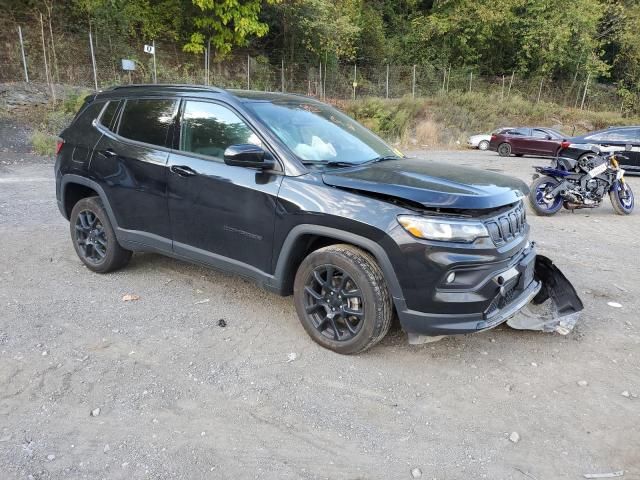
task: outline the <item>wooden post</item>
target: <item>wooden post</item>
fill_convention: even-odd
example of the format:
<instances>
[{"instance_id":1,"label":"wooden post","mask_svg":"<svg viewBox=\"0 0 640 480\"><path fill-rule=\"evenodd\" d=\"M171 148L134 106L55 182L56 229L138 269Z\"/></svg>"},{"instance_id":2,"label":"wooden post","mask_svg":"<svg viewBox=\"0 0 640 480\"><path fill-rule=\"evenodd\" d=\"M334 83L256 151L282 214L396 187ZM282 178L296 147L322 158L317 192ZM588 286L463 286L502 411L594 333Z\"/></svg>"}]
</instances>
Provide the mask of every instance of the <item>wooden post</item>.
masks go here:
<instances>
[{"instance_id":1,"label":"wooden post","mask_svg":"<svg viewBox=\"0 0 640 480\"><path fill-rule=\"evenodd\" d=\"M504 101L504 97L505 83L505 76L503 73L502 80L502 84L501 97L501 101Z\"/></svg>"},{"instance_id":2,"label":"wooden post","mask_svg":"<svg viewBox=\"0 0 640 480\"><path fill-rule=\"evenodd\" d=\"M24 46L21 28L22 27L18 26L18 30L21 49L22 60L24 69L25 79L26 83L29 83L29 79L28 75L26 59L25 55Z\"/></svg>"},{"instance_id":3,"label":"wooden post","mask_svg":"<svg viewBox=\"0 0 640 480\"><path fill-rule=\"evenodd\" d=\"M354 63L354 72L353 91L353 98L355 101L356 95L357 77L357 64Z\"/></svg>"},{"instance_id":4,"label":"wooden post","mask_svg":"<svg viewBox=\"0 0 640 480\"><path fill-rule=\"evenodd\" d=\"M451 65L449 65L449 67L447 77L447 84L446 89L447 93L449 91L449 87L451 74Z\"/></svg>"},{"instance_id":5,"label":"wooden post","mask_svg":"<svg viewBox=\"0 0 640 480\"><path fill-rule=\"evenodd\" d=\"M470 76L469 93L473 92L472 91L472 86L473 76L473 72L470 72Z\"/></svg>"},{"instance_id":6,"label":"wooden post","mask_svg":"<svg viewBox=\"0 0 640 480\"><path fill-rule=\"evenodd\" d=\"M43 51L43 56L45 68L45 73L47 84L49 85L54 103L56 102L56 98L54 86L50 80L46 49L44 31L43 17L41 13L40 15L41 31Z\"/></svg>"},{"instance_id":7,"label":"wooden post","mask_svg":"<svg viewBox=\"0 0 640 480\"><path fill-rule=\"evenodd\" d=\"M442 89L443 93L445 91L447 74L447 69L445 68L443 72L443 80Z\"/></svg>"},{"instance_id":8,"label":"wooden post","mask_svg":"<svg viewBox=\"0 0 640 480\"><path fill-rule=\"evenodd\" d=\"M154 84L157 83L157 78L156 59L156 55L155 40L152 41L153 53L153 82Z\"/></svg>"}]
</instances>

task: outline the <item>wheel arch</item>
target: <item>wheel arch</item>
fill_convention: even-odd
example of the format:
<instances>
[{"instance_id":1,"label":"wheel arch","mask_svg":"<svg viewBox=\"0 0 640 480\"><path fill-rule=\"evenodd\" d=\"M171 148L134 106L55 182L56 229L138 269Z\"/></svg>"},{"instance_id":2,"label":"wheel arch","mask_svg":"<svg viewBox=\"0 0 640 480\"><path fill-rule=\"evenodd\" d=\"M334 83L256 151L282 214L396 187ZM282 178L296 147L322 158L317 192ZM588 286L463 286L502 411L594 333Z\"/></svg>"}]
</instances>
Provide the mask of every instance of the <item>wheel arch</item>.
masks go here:
<instances>
[{"instance_id":1,"label":"wheel arch","mask_svg":"<svg viewBox=\"0 0 640 480\"><path fill-rule=\"evenodd\" d=\"M83 198L91 196L99 196L106 211L113 228L117 230L117 223L112 209L103 188L96 182L88 178L73 174L65 174L61 180L61 208L66 219L69 219L71 211L76 203Z\"/></svg>"},{"instance_id":2,"label":"wheel arch","mask_svg":"<svg viewBox=\"0 0 640 480\"><path fill-rule=\"evenodd\" d=\"M300 224L291 230L284 241L276 262L275 275L276 287L281 294L286 295L291 294L293 290L293 281L298 267L304 258L311 252L328 245L344 243L360 248L373 256L381 268L390 293L395 303L396 299L403 299L402 291L393 266L386 252L380 244L370 239L357 234L330 227L310 224Z\"/></svg>"}]
</instances>

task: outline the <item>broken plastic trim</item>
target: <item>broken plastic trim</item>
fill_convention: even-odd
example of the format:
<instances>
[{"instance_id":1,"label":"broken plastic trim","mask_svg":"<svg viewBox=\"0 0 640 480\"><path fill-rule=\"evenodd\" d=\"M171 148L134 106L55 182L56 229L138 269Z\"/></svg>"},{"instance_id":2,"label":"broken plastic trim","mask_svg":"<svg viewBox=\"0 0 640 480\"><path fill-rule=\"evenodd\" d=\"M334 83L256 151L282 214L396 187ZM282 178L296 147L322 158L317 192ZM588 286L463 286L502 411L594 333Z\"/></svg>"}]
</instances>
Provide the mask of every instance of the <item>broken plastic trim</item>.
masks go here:
<instances>
[{"instance_id":1,"label":"broken plastic trim","mask_svg":"<svg viewBox=\"0 0 640 480\"><path fill-rule=\"evenodd\" d=\"M527 306L517 315L508 320L506 324L515 329L536 330L546 332L555 332L565 335L572 331L584 306L575 289L571 283L549 258L541 255L536 255L534 277L542 283L540 291L531 302L533 306ZM534 306L542 306L550 299L546 315L543 308L538 308Z\"/></svg>"}]
</instances>

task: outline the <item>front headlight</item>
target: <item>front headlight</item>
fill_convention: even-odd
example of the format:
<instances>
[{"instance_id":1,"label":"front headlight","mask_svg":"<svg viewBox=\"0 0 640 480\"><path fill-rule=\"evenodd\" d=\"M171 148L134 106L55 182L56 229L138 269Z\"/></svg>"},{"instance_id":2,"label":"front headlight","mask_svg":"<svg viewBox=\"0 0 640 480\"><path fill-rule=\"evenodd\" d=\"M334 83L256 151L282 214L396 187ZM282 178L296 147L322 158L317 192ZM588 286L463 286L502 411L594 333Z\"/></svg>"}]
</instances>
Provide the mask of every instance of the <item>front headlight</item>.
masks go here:
<instances>
[{"instance_id":1,"label":"front headlight","mask_svg":"<svg viewBox=\"0 0 640 480\"><path fill-rule=\"evenodd\" d=\"M487 229L481 222L446 219L409 215L399 215L398 221L402 227L412 235L416 237L430 240L471 243L478 238L489 236Z\"/></svg>"}]
</instances>

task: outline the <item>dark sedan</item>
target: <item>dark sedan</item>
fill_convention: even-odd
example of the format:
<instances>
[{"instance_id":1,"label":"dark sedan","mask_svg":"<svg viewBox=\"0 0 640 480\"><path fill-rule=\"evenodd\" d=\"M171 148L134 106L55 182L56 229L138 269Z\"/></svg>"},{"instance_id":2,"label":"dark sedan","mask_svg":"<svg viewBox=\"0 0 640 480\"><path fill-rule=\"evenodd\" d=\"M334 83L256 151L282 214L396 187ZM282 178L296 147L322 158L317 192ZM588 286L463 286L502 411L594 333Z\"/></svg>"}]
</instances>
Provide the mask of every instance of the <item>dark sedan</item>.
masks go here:
<instances>
[{"instance_id":1,"label":"dark sedan","mask_svg":"<svg viewBox=\"0 0 640 480\"><path fill-rule=\"evenodd\" d=\"M570 138L561 143L560 156L572 158L577 160L591 157L596 154L591 150L593 146L597 146L601 152L621 151L620 164L628 173L633 173L640 174L640 126L630 126L628 127L616 127L588 133L582 136ZM627 145L631 145L631 149L627 151L625 149Z\"/></svg>"},{"instance_id":2,"label":"dark sedan","mask_svg":"<svg viewBox=\"0 0 640 480\"><path fill-rule=\"evenodd\" d=\"M522 127L508 130L499 134L492 135L489 146L490 150L497 151L499 155L507 157L511 155L521 156L525 155L546 156L555 156L561 147L561 143L566 136L560 132L551 128L535 127Z\"/></svg>"}]
</instances>

